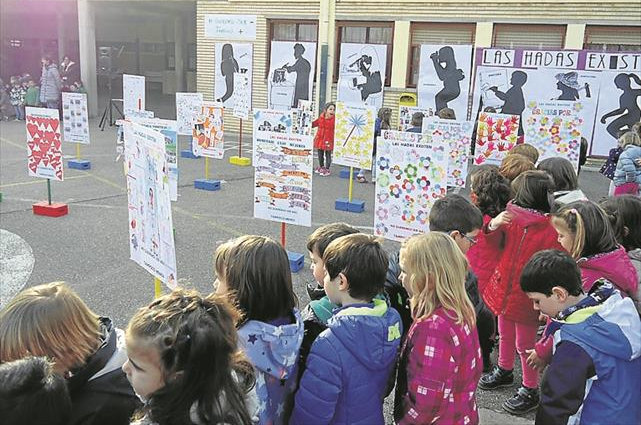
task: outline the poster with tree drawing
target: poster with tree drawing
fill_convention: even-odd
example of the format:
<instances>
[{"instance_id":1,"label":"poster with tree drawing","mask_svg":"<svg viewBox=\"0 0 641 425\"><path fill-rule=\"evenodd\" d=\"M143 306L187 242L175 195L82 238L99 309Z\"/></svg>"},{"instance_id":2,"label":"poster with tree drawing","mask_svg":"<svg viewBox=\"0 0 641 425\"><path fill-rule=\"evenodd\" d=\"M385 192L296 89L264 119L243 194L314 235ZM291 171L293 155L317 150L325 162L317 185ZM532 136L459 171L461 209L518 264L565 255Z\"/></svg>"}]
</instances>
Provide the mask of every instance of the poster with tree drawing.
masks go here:
<instances>
[{"instance_id":1,"label":"poster with tree drawing","mask_svg":"<svg viewBox=\"0 0 641 425\"><path fill-rule=\"evenodd\" d=\"M447 183L448 145L442 140L433 140L418 133L383 130L377 141L377 176L375 190L375 234L394 241L401 241L412 235L429 231L428 219L433 202L446 195Z\"/></svg>"},{"instance_id":2,"label":"poster with tree drawing","mask_svg":"<svg viewBox=\"0 0 641 425\"><path fill-rule=\"evenodd\" d=\"M347 104L343 102L337 102L336 106L335 121L334 154L334 163L345 166L356 167L367 169L371 168L374 137L374 127L376 115L376 109L372 106L363 106L351 104Z\"/></svg>"}]
</instances>

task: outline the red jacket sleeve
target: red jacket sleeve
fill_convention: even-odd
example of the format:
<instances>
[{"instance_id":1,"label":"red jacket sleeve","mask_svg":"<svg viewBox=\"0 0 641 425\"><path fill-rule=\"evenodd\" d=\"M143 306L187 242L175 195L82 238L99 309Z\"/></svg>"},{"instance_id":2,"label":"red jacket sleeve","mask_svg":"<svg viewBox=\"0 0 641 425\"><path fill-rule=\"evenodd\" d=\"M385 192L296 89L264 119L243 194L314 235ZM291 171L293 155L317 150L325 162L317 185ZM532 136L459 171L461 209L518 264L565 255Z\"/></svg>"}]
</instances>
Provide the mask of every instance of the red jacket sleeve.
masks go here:
<instances>
[{"instance_id":1,"label":"red jacket sleeve","mask_svg":"<svg viewBox=\"0 0 641 425\"><path fill-rule=\"evenodd\" d=\"M489 230L490 220L483 226L482 231L487 244L490 247L497 250L502 250L504 246L505 236L506 229L507 225L503 225L495 230L491 231Z\"/></svg>"},{"instance_id":2,"label":"red jacket sleeve","mask_svg":"<svg viewBox=\"0 0 641 425\"><path fill-rule=\"evenodd\" d=\"M312 122L312 128L318 127L319 126L319 122L321 118L320 117L318 118Z\"/></svg>"},{"instance_id":3,"label":"red jacket sleeve","mask_svg":"<svg viewBox=\"0 0 641 425\"><path fill-rule=\"evenodd\" d=\"M550 363L552 358L553 344L553 335L545 336L548 327L550 323L549 317L547 320L545 329L543 333L543 337L535 344L535 351L539 358L543 360L548 364Z\"/></svg>"},{"instance_id":4,"label":"red jacket sleeve","mask_svg":"<svg viewBox=\"0 0 641 425\"><path fill-rule=\"evenodd\" d=\"M454 370L457 364L452 361L452 338L449 331L443 326L441 320L425 320L413 335L412 347L408 359L408 369L413 369L411 376L408 371L407 393L402 396L402 417L397 425L428 424L438 416L444 402L446 394L453 386Z\"/></svg>"}]
</instances>

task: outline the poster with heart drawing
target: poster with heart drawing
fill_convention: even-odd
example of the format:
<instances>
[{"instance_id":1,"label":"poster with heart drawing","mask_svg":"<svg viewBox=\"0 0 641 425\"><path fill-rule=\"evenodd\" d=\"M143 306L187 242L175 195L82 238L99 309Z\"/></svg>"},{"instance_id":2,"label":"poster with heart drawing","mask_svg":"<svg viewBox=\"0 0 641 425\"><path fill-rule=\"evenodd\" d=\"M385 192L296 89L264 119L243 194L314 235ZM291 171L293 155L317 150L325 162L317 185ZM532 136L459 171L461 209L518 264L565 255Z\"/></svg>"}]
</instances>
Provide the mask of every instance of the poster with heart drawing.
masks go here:
<instances>
[{"instance_id":1,"label":"poster with heart drawing","mask_svg":"<svg viewBox=\"0 0 641 425\"><path fill-rule=\"evenodd\" d=\"M63 181L63 164L61 148L61 135L59 113L57 109L51 109L26 107L26 128L28 160L28 172L29 176L39 177L59 181Z\"/></svg>"}]
</instances>

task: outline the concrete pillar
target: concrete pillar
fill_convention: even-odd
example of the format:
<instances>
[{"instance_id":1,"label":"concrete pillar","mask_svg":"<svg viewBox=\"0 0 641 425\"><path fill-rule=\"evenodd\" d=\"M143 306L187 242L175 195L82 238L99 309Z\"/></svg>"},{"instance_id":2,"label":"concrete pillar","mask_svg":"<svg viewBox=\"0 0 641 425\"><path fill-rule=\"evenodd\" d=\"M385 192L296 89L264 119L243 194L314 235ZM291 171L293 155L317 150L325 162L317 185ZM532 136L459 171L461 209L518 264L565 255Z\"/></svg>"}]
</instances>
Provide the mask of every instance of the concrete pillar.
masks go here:
<instances>
[{"instance_id":1,"label":"concrete pillar","mask_svg":"<svg viewBox=\"0 0 641 425\"><path fill-rule=\"evenodd\" d=\"M394 40L391 75L391 87L400 88L405 88L407 79L408 61L411 37L410 30L410 21L396 21L394 27Z\"/></svg>"},{"instance_id":2,"label":"concrete pillar","mask_svg":"<svg viewBox=\"0 0 641 425\"><path fill-rule=\"evenodd\" d=\"M484 47L491 47L493 38L493 22L479 22L476 24L475 41L475 48Z\"/></svg>"},{"instance_id":3,"label":"concrete pillar","mask_svg":"<svg viewBox=\"0 0 641 425\"><path fill-rule=\"evenodd\" d=\"M64 13L59 9L57 12L57 29L58 59L58 63L62 62L62 60L66 54L65 47L65 41L66 25L69 25L69 22L65 23Z\"/></svg>"},{"instance_id":4,"label":"concrete pillar","mask_svg":"<svg viewBox=\"0 0 641 425\"><path fill-rule=\"evenodd\" d=\"M94 118L98 113L98 97L97 76L95 15L94 4L89 0L77 0L78 16L79 46L79 59L81 74L81 78L88 94L88 108L89 116Z\"/></svg>"},{"instance_id":5,"label":"concrete pillar","mask_svg":"<svg viewBox=\"0 0 641 425\"><path fill-rule=\"evenodd\" d=\"M332 97L333 68L335 51L335 0L320 0L319 13L319 21L318 44L316 74L316 91L314 100L317 106L319 111L323 108L324 104L330 101Z\"/></svg>"},{"instance_id":6,"label":"concrete pillar","mask_svg":"<svg viewBox=\"0 0 641 425\"><path fill-rule=\"evenodd\" d=\"M564 49L583 49L584 44L586 24L568 24L566 28L565 44Z\"/></svg>"},{"instance_id":7,"label":"concrete pillar","mask_svg":"<svg viewBox=\"0 0 641 425\"><path fill-rule=\"evenodd\" d=\"M176 87L176 91L179 92L185 91L184 59L184 29L182 16L177 16L174 20L174 49L175 67Z\"/></svg>"}]
</instances>

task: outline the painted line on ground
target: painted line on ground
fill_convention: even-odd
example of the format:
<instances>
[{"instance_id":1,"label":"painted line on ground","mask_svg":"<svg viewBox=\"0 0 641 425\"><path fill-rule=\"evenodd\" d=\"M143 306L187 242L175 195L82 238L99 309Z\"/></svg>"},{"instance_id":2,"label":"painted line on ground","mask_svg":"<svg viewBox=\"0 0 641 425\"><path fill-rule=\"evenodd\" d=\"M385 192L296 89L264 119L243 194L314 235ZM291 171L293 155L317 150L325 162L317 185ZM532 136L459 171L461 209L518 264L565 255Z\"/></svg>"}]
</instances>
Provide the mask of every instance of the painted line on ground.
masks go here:
<instances>
[{"instance_id":1,"label":"painted line on ground","mask_svg":"<svg viewBox=\"0 0 641 425\"><path fill-rule=\"evenodd\" d=\"M45 179L39 179L37 180L33 180L29 181L12 183L0 185L0 188L4 189L5 188L11 187L28 185L37 184L45 184L43 183ZM88 177L88 175L76 175L74 176L66 177L64 181L71 180Z\"/></svg>"}]
</instances>

